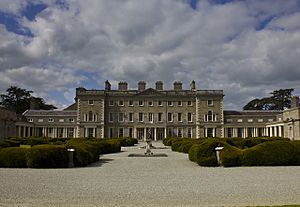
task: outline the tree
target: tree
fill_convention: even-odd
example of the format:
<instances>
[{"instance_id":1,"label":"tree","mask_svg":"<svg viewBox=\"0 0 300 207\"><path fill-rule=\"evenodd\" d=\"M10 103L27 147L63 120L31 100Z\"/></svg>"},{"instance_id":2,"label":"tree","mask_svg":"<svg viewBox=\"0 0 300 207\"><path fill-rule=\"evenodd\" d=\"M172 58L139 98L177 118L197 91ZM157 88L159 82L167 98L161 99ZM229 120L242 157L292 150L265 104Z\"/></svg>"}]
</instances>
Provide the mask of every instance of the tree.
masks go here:
<instances>
[{"instance_id":1,"label":"tree","mask_svg":"<svg viewBox=\"0 0 300 207\"><path fill-rule=\"evenodd\" d=\"M0 104L10 110L14 111L18 114L21 114L28 109L30 109L30 105L32 101L34 101L36 106L37 106L41 109L47 110L51 110L56 109L56 107L52 105L45 104L43 98L38 97L34 97L31 95L34 91L29 91L25 89L22 89L16 86L11 86L6 90L7 94L1 94L1 100Z\"/></svg>"},{"instance_id":2,"label":"tree","mask_svg":"<svg viewBox=\"0 0 300 207\"><path fill-rule=\"evenodd\" d=\"M256 98L248 103L242 108L245 110L283 110L291 107L291 101L292 93L294 89L278 89L280 90L276 90L270 93L273 96L269 97L265 97L261 99Z\"/></svg>"}]
</instances>

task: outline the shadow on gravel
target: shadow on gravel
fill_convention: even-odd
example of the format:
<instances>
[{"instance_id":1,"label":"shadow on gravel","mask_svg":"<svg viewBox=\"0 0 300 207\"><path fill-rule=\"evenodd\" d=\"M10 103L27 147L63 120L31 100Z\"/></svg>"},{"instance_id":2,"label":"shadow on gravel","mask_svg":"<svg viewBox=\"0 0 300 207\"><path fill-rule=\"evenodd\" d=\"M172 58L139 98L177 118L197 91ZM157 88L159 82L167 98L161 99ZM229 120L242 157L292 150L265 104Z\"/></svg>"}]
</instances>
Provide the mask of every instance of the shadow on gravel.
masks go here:
<instances>
[{"instance_id":1,"label":"shadow on gravel","mask_svg":"<svg viewBox=\"0 0 300 207\"><path fill-rule=\"evenodd\" d=\"M101 167L101 166L114 160L115 159L101 159L100 157L100 160L94 163L93 163L87 167Z\"/></svg>"}]
</instances>

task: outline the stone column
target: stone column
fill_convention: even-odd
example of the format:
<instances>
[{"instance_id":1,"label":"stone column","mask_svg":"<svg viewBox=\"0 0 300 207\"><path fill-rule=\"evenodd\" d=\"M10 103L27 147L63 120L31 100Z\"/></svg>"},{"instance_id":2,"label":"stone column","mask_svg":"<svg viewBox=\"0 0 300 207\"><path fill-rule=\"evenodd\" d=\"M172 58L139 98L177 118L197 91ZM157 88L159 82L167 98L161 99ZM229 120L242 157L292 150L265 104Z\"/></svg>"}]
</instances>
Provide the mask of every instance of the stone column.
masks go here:
<instances>
[{"instance_id":1,"label":"stone column","mask_svg":"<svg viewBox=\"0 0 300 207\"><path fill-rule=\"evenodd\" d=\"M156 127L154 127L154 141L157 141L156 132Z\"/></svg>"}]
</instances>

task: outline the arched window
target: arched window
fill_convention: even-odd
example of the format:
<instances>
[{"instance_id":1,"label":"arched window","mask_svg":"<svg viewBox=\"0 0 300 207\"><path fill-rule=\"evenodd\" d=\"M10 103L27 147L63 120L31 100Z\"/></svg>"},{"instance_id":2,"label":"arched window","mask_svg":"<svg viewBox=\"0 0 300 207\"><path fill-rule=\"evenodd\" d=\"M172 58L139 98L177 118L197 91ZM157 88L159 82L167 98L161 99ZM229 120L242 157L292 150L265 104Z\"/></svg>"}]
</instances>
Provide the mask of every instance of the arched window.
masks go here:
<instances>
[{"instance_id":1,"label":"arched window","mask_svg":"<svg viewBox=\"0 0 300 207\"><path fill-rule=\"evenodd\" d=\"M91 111L89 111L89 121L93 121L93 112Z\"/></svg>"},{"instance_id":2,"label":"arched window","mask_svg":"<svg viewBox=\"0 0 300 207\"><path fill-rule=\"evenodd\" d=\"M213 115L212 111L208 111L208 121L212 121L213 119Z\"/></svg>"}]
</instances>

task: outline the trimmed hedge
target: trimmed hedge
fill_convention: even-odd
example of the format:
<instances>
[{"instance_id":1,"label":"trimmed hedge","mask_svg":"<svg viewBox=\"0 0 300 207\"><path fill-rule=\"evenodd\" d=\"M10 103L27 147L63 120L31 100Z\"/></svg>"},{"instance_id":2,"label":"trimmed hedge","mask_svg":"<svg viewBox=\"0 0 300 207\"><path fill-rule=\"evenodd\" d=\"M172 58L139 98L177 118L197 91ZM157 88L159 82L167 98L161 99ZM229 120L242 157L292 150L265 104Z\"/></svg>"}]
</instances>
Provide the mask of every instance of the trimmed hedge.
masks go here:
<instances>
[{"instance_id":1,"label":"trimmed hedge","mask_svg":"<svg viewBox=\"0 0 300 207\"><path fill-rule=\"evenodd\" d=\"M232 146L228 144L228 145L224 147L220 154L220 156L221 164L225 167L233 167L240 166L242 165L243 155L243 150L240 149L234 146Z\"/></svg>"},{"instance_id":2,"label":"trimmed hedge","mask_svg":"<svg viewBox=\"0 0 300 207\"><path fill-rule=\"evenodd\" d=\"M29 149L27 153L27 166L31 168L59 168L68 167L68 153L65 147L64 146L54 145L38 145Z\"/></svg>"},{"instance_id":3,"label":"trimmed hedge","mask_svg":"<svg viewBox=\"0 0 300 207\"><path fill-rule=\"evenodd\" d=\"M6 147L8 148L1 149L0 152L0 167L20 168L26 168L27 166L26 162L27 164L26 154L28 150L28 149L21 148L17 147Z\"/></svg>"},{"instance_id":4,"label":"trimmed hedge","mask_svg":"<svg viewBox=\"0 0 300 207\"><path fill-rule=\"evenodd\" d=\"M133 146L138 143L138 140L134 138L129 137L126 137L122 138L118 138L119 142L120 142L121 146Z\"/></svg>"},{"instance_id":5,"label":"trimmed hedge","mask_svg":"<svg viewBox=\"0 0 300 207\"><path fill-rule=\"evenodd\" d=\"M272 142L268 142L260 144L254 147L248 149L244 151L243 156L242 165L247 166L280 166L295 165L299 165L300 163L299 157L300 149L300 145L296 142L278 141L274 141Z\"/></svg>"}]
</instances>

